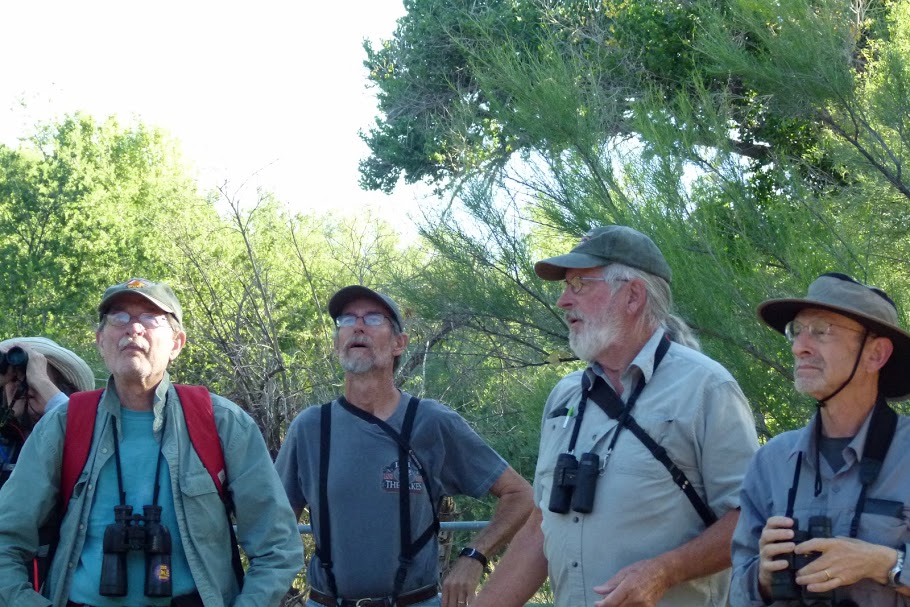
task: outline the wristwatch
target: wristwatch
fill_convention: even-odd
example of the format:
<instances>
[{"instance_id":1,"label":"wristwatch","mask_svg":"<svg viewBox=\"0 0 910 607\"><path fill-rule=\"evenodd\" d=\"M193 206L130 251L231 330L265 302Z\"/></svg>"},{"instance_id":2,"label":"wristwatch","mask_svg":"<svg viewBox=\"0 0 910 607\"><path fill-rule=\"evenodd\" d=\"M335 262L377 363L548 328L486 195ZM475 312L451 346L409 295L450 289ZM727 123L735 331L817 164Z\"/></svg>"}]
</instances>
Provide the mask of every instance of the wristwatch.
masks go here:
<instances>
[{"instance_id":1,"label":"wristwatch","mask_svg":"<svg viewBox=\"0 0 910 607\"><path fill-rule=\"evenodd\" d=\"M901 586L900 578L905 558L905 550L899 549L897 552L897 560L895 564L888 573L888 585L893 588Z\"/></svg>"},{"instance_id":2,"label":"wristwatch","mask_svg":"<svg viewBox=\"0 0 910 607\"><path fill-rule=\"evenodd\" d=\"M490 572L488 560L484 554L472 547L464 547L459 554L459 557L465 557L473 559L479 562L483 566L484 572L488 573Z\"/></svg>"}]
</instances>

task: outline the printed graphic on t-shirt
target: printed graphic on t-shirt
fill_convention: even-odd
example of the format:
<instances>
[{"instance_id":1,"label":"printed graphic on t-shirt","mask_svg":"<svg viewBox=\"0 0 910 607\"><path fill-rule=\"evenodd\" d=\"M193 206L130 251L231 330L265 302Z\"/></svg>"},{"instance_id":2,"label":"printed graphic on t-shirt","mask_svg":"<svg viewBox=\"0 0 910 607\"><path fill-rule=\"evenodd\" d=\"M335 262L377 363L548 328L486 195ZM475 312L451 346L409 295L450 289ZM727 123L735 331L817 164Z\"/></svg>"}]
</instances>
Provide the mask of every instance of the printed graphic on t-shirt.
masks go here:
<instances>
[{"instance_id":1,"label":"printed graphic on t-shirt","mask_svg":"<svg viewBox=\"0 0 910 607\"><path fill-rule=\"evenodd\" d=\"M398 492L400 483L399 478L399 462L396 460L390 464L383 468L382 481L382 489L387 492ZM410 460L408 462L408 480L410 493L420 493L424 491L424 480L419 472Z\"/></svg>"}]
</instances>

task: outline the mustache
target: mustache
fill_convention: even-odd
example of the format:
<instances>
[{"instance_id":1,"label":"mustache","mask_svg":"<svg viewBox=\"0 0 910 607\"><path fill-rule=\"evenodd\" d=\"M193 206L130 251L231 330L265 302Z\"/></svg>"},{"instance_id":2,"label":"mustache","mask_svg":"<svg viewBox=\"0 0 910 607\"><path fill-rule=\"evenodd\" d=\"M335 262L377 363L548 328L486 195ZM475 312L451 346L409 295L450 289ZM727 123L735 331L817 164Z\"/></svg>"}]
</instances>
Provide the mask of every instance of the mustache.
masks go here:
<instances>
[{"instance_id":1,"label":"mustache","mask_svg":"<svg viewBox=\"0 0 910 607\"><path fill-rule=\"evenodd\" d=\"M571 310L564 313L564 319L566 322L575 321L585 321L585 316L581 311Z\"/></svg>"},{"instance_id":2,"label":"mustache","mask_svg":"<svg viewBox=\"0 0 910 607\"><path fill-rule=\"evenodd\" d=\"M135 346L141 349L144 353L148 353L149 349L149 343L144 339L140 337L135 337L125 336L119 340L118 345L119 350L123 350L129 346Z\"/></svg>"},{"instance_id":3,"label":"mustache","mask_svg":"<svg viewBox=\"0 0 910 607\"><path fill-rule=\"evenodd\" d=\"M359 345L372 346L372 340L368 336L364 335L354 335L344 342L343 347L346 350L355 345Z\"/></svg>"},{"instance_id":4,"label":"mustache","mask_svg":"<svg viewBox=\"0 0 910 607\"><path fill-rule=\"evenodd\" d=\"M824 363L823 359L819 358L805 358L800 360L794 365L797 370L803 367L810 366L808 367L822 368L824 367Z\"/></svg>"}]
</instances>

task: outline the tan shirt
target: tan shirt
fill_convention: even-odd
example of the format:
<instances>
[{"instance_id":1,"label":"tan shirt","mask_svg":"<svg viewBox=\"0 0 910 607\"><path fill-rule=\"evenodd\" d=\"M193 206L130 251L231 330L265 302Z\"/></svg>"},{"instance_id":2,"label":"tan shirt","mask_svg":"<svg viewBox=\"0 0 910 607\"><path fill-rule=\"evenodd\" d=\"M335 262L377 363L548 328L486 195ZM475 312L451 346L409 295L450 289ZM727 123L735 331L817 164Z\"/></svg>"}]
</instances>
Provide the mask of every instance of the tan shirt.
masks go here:
<instances>
[{"instance_id":1,"label":"tan shirt","mask_svg":"<svg viewBox=\"0 0 910 607\"><path fill-rule=\"evenodd\" d=\"M534 484L535 500L543 512L544 549L549 563L549 573L557 607L588 605L601 598L591 588L605 582L625 566L676 548L700 534L705 527L692 505L664 468L629 430L623 431L597 483L593 511L586 515L571 511L566 514L551 513L548 508L555 464L559 454L566 452L576 417L571 415L567 424L564 408L572 407L577 412L581 391L581 371L565 376L550 393L543 415L541 444ZM642 372L647 383L632 411L636 420L665 450L719 517L739 505L739 493L745 470L758 445L752 413L739 386L725 368L700 353L674 343L652 376L655 351L664 331L658 329L623 374L623 401L629 397ZM671 588L660 603L663 607L726 605L730 576L729 570ZM601 465L617 424L592 401L587 403L575 451L577 457L590 450L600 455ZM593 371L604 374L596 364Z\"/></svg>"}]
</instances>

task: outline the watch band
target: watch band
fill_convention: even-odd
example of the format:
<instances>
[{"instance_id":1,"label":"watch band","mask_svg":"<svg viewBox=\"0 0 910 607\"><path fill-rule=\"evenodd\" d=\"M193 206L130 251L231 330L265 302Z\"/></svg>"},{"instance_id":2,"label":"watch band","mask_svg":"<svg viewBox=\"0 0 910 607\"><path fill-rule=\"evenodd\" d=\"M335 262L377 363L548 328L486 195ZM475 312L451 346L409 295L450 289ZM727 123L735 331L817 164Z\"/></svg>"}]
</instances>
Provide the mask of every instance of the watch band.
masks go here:
<instances>
[{"instance_id":1,"label":"watch band","mask_svg":"<svg viewBox=\"0 0 910 607\"><path fill-rule=\"evenodd\" d=\"M486 573L490 572L488 559L484 554L472 547L464 547L459 554L459 557L465 557L473 559L480 563Z\"/></svg>"},{"instance_id":2,"label":"watch band","mask_svg":"<svg viewBox=\"0 0 910 607\"><path fill-rule=\"evenodd\" d=\"M901 586L900 578L905 558L905 550L901 549L897 549L897 560L895 564L888 573L888 585L893 588L896 587Z\"/></svg>"}]
</instances>

